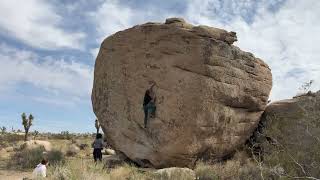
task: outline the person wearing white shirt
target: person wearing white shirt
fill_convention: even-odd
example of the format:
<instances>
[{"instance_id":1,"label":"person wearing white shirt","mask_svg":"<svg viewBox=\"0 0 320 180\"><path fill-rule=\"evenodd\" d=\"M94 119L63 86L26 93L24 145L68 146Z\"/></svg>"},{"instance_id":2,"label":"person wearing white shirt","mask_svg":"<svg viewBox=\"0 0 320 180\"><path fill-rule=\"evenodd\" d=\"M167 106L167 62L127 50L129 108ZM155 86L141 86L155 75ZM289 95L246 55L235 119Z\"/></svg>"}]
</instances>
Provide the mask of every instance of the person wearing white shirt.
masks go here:
<instances>
[{"instance_id":1,"label":"person wearing white shirt","mask_svg":"<svg viewBox=\"0 0 320 180\"><path fill-rule=\"evenodd\" d=\"M46 177L46 173L48 162L47 160L43 159L40 164L37 165L33 172L33 174L34 178L39 177Z\"/></svg>"}]
</instances>

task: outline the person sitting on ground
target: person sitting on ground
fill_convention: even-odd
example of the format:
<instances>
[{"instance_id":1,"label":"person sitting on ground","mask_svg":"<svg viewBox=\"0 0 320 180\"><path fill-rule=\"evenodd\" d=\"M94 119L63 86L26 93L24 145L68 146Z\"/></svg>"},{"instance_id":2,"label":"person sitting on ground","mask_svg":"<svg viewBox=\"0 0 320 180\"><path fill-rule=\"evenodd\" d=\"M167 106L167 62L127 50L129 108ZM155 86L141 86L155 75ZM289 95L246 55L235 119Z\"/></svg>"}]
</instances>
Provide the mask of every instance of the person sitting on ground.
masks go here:
<instances>
[{"instance_id":1,"label":"person sitting on ground","mask_svg":"<svg viewBox=\"0 0 320 180\"><path fill-rule=\"evenodd\" d=\"M47 176L46 173L48 162L46 159L43 159L40 164L37 165L33 172L33 174L34 178L45 177Z\"/></svg>"},{"instance_id":2,"label":"person sitting on ground","mask_svg":"<svg viewBox=\"0 0 320 180\"><path fill-rule=\"evenodd\" d=\"M156 96L154 90L155 82L152 82L151 86L150 88L146 90L143 103L144 115L145 113L144 122L144 127L147 128L147 125L149 118L153 118L155 117L156 105L155 106Z\"/></svg>"},{"instance_id":3,"label":"person sitting on ground","mask_svg":"<svg viewBox=\"0 0 320 180\"><path fill-rule=\"evenodd\" d=\"M98 133L96 136L96 138L92 144L93 149L94 147L93 154L94 160L96 163L99 158L99 161L102 161L102 152L101 152L104 147L104 142L102 136L102 134Z\"/></svg>"}]
</instances>

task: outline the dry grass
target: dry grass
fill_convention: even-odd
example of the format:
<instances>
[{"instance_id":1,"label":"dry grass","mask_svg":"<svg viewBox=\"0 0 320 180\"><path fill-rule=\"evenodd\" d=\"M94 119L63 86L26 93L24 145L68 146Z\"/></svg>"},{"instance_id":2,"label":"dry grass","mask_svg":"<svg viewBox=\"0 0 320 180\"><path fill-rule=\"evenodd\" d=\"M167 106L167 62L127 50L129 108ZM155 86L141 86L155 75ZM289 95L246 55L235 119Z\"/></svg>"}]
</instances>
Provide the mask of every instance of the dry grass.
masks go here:
<instances>
[{"instance_id":1,"label":"dry grass","mask_svg":"<svg viewBox=\"0 0 320 180\"><path fill-rule=\"evenodd\" d=\"M120 166L116 168L111 170L110 173L110 178L116 180L120 180L124 179L135 180L142 179L140 180L147 179L148 179L148 175L143 172L144 171L139 171L139 169L138 168L131 165L125 164L122 166Z\"/></svg>"},{"instance_id":2,"label":"dry grass","mask_svg":"<svg viewBox=\"0 0 320 180\"><path fill-rule=\"evenodd\" d=\"M200 162L199 162L196 167L195 169L196 177L200 180L218 180L219 178L219 177L216 172L212 167L212 166L204 164L206 163Z\"/></svg>"},{"instance_id":3,"label":"dry grass","mask_svg":"<svg viewBox=\"0 0 320 180\"><path fill-rule=\"evenodd\" d=\"M43 147L39 147L37 148L29 149L25 149L14 153L13 156L12 160L7 164L7 167L13 169L17 168L26 169L31 169L41 162L42 159L45 158L52 164L60 163L64 163L65 159L61 151L55 150L50 151L43 155L44 149Z\"/></svg>"},{"instance_id":4,"label":"dry grass","mask_svg":"<svg viewBox=\"0 0 320 180\"><path fill-rule=\"evenodd\" d=\"M54 166L49 167L48 174L48 179L57 180L71 179L80 180L88 180L86 179L95 180L139 180L181 180L179 179L188 180L193 180L189 174L185 174L181 171L173 171L170 175L166 173L155 173L155 170L151 169L147 170L142 170L134 166L127 164L122 165L112 169L108 169L104 168L103 163L95 163L91 160L87 159L73 159L64 164L58 164Z\"/></svg>"},{"instance_id":5,"label":"dry grass","mask_svg":"<svg viewBox=\"0 0 320 180\"><path fill-rule=\"evenodd\" d=\"M146 179L146 175L141 172L139 172L138 168L131 166L126 164L126 165L109 170L104 167L103 163L95 163L91 160L87 159L73 159L64 164L58 164L49 168L48 174L48 178L54 180L72 179L79 180L88 180L86 179L95 180L121 180L126 179L131 180Z\"/></svg>"},{"instance_id":6,"label":"dry grass","mask_svg":"<svg viewBox=\"0 0 320 180\"><path fill-rule=\"evenodd\" d=\"M156 173L156 170L152 169L141 169L131 165L126 164L110 169L104 168L104 163L95 164L92 159L92 150L90 146L80 151L81 152L74 157L70 158L67 157L65 162L58 160L59 161L50 160L51 164L48 168L48 179L59 180L67 179L76 180L88 179L97 180L101 179L108 180L120 180L124 179L131 180L174 180L185 179L183 180L194 179L190 175L182 171L172 171L169 173ZM277 179L280 177L271 177L268 169L264 165L261 169L255 161L248 156L245 152L237 152L232 159L221 163L212 164L208 164L201 162L199 162L194 170L197 179L202 180L222 180L226 179L239 180L248 180L271 179L269 178ZM48 141L52 143L52 147L56 150L50 155L57 159L64 158L65 154L60 152L65 152L70 144L90 144L92 140L91 138L77 138L76 140L52 139ZM23 157L19 164L24 164L25 168L29 168L30 175L32 171L31 168L38 164L42 157L38 156L42 154L42 150L38 150L34 152L26 152L18 151L18 157ZM16 169L20 166L16 164L12 164L12 168ZM13 144L17 144L21 141L18 141Z\"/></svg>"},{"instance_id":7,"label":"dry grass","mask_svg":"<svg viewBox=\"0 0 320 180\"><path fill-rule=\"evenodd\" d=\"M262 170L253 159L249 158L245 152L241 151L236 153L233 158L224 162L212 164L211 165L201 162L198 163L195 169L196 175L199 180L214 180L218 179L225 180L223 179L242 180L257 180L275 178L269 173L269 169L262 167Z\"/></svg>"},{"instance_id":8,"label":"dry grass","mask_svg":"<svg viewBox=\"0 0 320 180\"><path fill-rule=\"evenodd\" d=\"M69 160L64 164L57 164L48 168L48 179L56 180L71 179L80 179L78 180L85 179L106 179L103 177L108 177L108 173L103 169L103 165L101 164L96 164L89 160L79 159L72 159L74 160Z\"/></svg>"}]
</instances>

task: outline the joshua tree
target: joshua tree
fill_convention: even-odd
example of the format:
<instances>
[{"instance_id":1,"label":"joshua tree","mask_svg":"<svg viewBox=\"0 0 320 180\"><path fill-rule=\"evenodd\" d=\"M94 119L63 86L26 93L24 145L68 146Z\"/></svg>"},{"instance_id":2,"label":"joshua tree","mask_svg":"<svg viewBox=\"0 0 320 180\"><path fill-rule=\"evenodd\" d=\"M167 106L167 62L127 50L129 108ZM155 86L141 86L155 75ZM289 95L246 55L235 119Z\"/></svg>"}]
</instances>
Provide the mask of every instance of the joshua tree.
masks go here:
<instances>
[{"instance_id":1,"label":"joshua tree","mask_svg":"<svg viewBox=\"0 0 320 180\"><path fill-rule=\"evenodd\" d=\"M96 119L95 122L95 127L97 131L97 135L99 133L100 125L98 119Z\"/></svg>"},{"instance_id":2,"label":"joshua tree","mask_svg":"<svg viewBox=\"0 0 320 180\"><path fill-rule=\"evenodd\" d=\"M0 129L1 130L1 134L5 134L6 130L6 127L4 126L3 125Z\"/></svg>"},{"instance_id":3,"label":"joshua tree","mask_svg":"<svg viewBox=\"0 0 320 180\"><path fill-rule=\"evenodd\" d=\"M25 139L23 140L27 141L27 139L30 127L32 126L32 122L34 118L31 113L27 119L27 117L25 113L22 113L21 118L22 116L22 123L24 127L25 131Z\"/></svg>"},{"instance_id":4,"label":"joshua tree","mask_svg":"<svg viewBox=\"0 0 320 180\"><path fill-rule=\"evenodd\" d=\"M34 136L34 141L39 134L39 131L35 130L33 134Z\"/></svg>"}]
</instances>

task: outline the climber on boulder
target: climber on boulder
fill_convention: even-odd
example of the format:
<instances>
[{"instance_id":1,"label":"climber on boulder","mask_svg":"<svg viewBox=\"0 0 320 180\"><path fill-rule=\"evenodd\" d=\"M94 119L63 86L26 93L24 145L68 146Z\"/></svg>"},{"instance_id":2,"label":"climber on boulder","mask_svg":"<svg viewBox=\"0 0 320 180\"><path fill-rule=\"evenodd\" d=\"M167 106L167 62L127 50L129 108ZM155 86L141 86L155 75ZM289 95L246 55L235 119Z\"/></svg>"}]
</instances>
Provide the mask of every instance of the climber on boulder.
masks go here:
<instances>
[{"instance_id":1,"label":"climber on boulder","mask_svg":"<svg viewBox=\"0 0 320 180\"><path fill-rule=\"evenodd\" d=\"M155 82L152 82L150 88L146 90L143 103L144 115L145 113L144 122L144 127L147 128L147 125L149 118L153 118L155 117L156 105L155 106L156 96L154 90Z\"/></svg>"}]
</instances>

